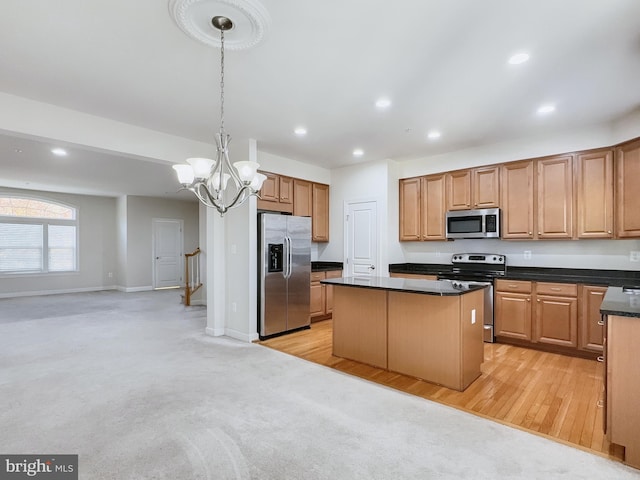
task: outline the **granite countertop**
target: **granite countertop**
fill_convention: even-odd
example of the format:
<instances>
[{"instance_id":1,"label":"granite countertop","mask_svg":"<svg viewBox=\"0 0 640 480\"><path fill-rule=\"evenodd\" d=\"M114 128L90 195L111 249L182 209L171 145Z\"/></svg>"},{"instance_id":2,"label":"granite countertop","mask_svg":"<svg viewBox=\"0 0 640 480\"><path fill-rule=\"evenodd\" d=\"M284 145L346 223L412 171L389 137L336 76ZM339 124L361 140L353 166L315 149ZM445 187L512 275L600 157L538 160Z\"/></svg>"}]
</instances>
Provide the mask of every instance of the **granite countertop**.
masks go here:
<instances>
[{"instance_id":1,"label":"granite countertop","mask_svg":"<svg viewBox=\"0 0 640 480\"><path fill-rule=\"evenodd\" d=\"M477 285L469 286L456 286L455 288L451 282L430 280L394 278L386 277L346 277L340 278L323 280L319 283L351 287L366 288L411 293L445 296L458 296L470 292L486 288L486 286Z\"/></svg>"},{"instance_id":2,"label":"granite countertop","mask_svg":"<svg viewBox=\"0 0 640 480\"><path fill-rule=\"evenodd\" d=\"M506 275L500 278L515 280L523 280L566 283L579 283L593 285L616 286L620 287L626 285L640 285L640 271L561 268L531 267L511 267L507 266ZM436 275L450 273L452 269L451 264L423 264L408 263L404 264L389 264L389 271L397 273L411 273Z\"/></svg>"},{"instance_id":3,"label":"granite countertop","mask_svg":"<svg viewBox=\"0 0 640 480\"><path fill-rule=\"evenodd\" d=\"M343 270L343 263L341 262L312 261L311 264L311 271L326 271Z\"/></svg>"},{"instance_id":4,"label":"granite countertop","mask_svg":"<svg viewBox=\"0 0 640 480\"><path fill-rule=\"evenodd\" d=\"M640 318L640 284L636 284L635 287L636 288L635 292L627 292L621 287L609 287L606 293L600 308L600 314Z\"/></svg>"}]
</instances>

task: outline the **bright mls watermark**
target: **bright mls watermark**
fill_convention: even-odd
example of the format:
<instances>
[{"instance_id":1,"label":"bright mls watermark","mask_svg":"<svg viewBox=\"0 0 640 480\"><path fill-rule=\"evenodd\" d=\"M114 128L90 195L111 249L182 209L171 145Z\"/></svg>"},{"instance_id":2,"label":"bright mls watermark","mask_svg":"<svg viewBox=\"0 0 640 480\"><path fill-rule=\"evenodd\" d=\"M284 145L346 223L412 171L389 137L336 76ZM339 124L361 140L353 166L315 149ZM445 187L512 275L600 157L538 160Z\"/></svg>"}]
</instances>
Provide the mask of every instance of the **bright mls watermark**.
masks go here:
<instances>
[{"instance_id":1,"label":"bright mls watermark","mask_svg":"<svg viewBox=\"0 0 640 480\"><path fill-rule=\"evenodd\" d=\"M0 454L0 480L36 479L57 480L78 480L78 455L6 455Z\"/></svg>"}]
</instances>

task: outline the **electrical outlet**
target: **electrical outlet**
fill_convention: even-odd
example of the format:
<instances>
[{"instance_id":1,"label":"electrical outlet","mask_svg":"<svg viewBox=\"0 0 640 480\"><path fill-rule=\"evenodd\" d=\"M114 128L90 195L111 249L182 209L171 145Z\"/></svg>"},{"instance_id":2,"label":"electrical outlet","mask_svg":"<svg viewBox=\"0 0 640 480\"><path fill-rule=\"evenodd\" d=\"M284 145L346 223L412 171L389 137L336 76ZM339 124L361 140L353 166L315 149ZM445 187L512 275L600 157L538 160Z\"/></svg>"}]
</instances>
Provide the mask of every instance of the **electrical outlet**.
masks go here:
<instances>
[{"instance_id":1,"label":"electrical outlet","mask_svg":"<svg viewBox=\"0 0 640 480\"><path fill-rule=\"evenodd\" d=\"M532 258L532 251L527 250L523 252L523 255L524 259L528 259L527 260Z\"/></svg>"},{"instance_id":2,"label":"electrical outlet","mask_svg":"<svg viewBox=\"0 0 640 480\"><path fill-rule=\"evenodd\" d=\"M640 262L640 251L630 251L630 262Z\"/></svg>"},{"instance_id":3,"label":"electrical outlet","mask_svg":"<svg viewBox=\"0 0 640 480\"><path fill-rule=\"evenodd\" d=\"M113 272L108 272L108 278L113 278Z\"/></svg>"},{"instance_id":4,"label":"electrical outlet","mask_svg":"<svg viewBox=\"0 0 640 480\"><path fill-rule=\"evenodd\" d=\"M441 255L441 254L439 251L435 253L436 257L440 257Z\"/></svg>"},{"instance_id":5,"label":"electrical outlet","mask_svg":"<svg viewBox=\"0 0 640 480\"><path fill-rule=\"evenodd\" d=\"M237 312L237 306L236 302L233 302L232 305L232 310L234 313Z\"/></svg>"}]
</instances>

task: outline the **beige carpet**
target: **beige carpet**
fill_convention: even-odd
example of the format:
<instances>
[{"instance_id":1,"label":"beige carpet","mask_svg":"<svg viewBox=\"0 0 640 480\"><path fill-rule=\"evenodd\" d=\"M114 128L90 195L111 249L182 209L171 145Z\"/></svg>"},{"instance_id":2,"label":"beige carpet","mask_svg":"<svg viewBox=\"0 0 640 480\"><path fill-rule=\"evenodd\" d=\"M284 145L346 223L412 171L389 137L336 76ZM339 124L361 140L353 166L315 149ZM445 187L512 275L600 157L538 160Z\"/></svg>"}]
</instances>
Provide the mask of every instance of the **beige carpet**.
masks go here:
<instances>
[{"instance_id":1,"label":"beige carpet","mask_svg":"<svg viewBox=\"0 0 640 480\"><path fill-rule=\"evenodd\" d=\"M0 453L79 454L80 479L494 479L498 478L581 479L639 479L640 472L624 465L443 406L358 379L260 346L204 336L205 312L202 307L183 308L176 291L129 293L107 292L0 300Z\"/></svg>"}]
</instances>

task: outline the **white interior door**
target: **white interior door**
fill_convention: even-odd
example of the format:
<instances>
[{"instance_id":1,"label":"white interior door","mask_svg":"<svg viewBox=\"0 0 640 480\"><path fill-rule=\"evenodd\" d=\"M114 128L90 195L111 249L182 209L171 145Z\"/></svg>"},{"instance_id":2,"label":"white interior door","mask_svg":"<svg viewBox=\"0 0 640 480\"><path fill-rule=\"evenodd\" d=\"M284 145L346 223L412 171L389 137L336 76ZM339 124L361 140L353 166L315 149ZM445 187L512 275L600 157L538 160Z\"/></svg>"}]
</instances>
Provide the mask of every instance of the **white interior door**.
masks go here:
<instances>
[{"instance_id":1,"label":"white interior door","mask_svg":"<svg viewBox=\"0 0 640 480\"><path fill-rule=\"evenodd\" d=\"M363 201L361 202L348 202L346 206L345 227L345 264L346 276L377 276L378 245L377 222L377 201Z\"/></svg>"},{"instance_id":2,"label":"white interior door","mask_svg":"<svg viewBox=\"0 0 640 480\"><path fill-rule=\"evenodd\" d=\"M183 251L182 220L160 219L153 219L153 230L154 288L163 288L180 286L182 282L182 267Z\"/></svg>"}]
</instances>

